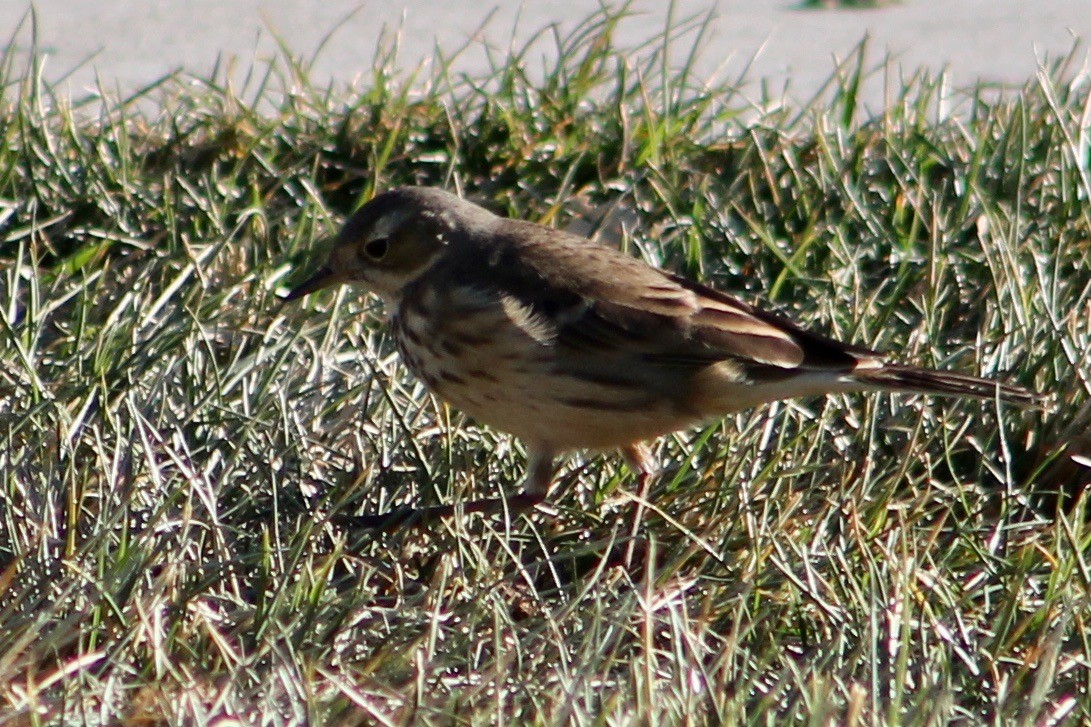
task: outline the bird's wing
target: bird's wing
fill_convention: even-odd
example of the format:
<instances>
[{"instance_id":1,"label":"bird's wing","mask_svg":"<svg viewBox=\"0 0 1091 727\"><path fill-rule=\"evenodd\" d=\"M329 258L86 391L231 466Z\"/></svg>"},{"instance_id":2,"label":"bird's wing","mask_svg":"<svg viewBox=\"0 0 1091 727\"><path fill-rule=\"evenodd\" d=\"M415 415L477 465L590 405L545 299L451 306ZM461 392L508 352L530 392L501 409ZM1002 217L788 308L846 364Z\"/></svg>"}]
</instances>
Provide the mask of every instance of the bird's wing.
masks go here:
<instances>
[{"instance_id":1,"label":"bird's wing","mask_svg":"<svg viewBox=\"0 0 1091 727\"><path fill-rule=\"evenodd\" d=\"M623 355L661 364L702 367L726 359L748 368L790 371L799 370L851 370L864 362L878 363L883 357L871 350L845 344L806 330L782 316L762 310L712 288L650 266L637 259L607 247L566 238L545 249L549 257L532 259L533 273L550 284L536 286L522 281L516 288L531 291L529 304L556 323L558 345L584 353L597 352L602 355Z\"/></svg>"},{"instance_id":2,"label":"bird's wing","mask_svg":"<svg viewBox=\"0 0 1091 727\"><path fill-rule=\"evenodd\" d=\"M754 307L714 289L658 269L617 250L580 238L526 223L507 221L498 238L507 244L492 245L483 257L452 275L467 282L497 288L502 298L517 300L521 307L520 320L533 321L537 338L547 325L557 350L587 357L697 369L726 359L745 369L790 373L801 370L850 371L865 362L876 364L883 359L879 354L808 331L780 316Z\"/></svg>"},{"instance_id":3,"label":"bird's wing","mask_svg":"<svg viewBox=\"0 0 1091 727\"><path fill-rule=\"evenodd\" d=\"M830 337L804 329L785 317L747 304L717 290L676 275L663 273L675 284L693 294L695 309L690 318L694 338L735 358L746 359L771 366L815 370L836 370L851 369L864 364L878 364L885 356L873 350L844 343Z\"/></svg>"},{"instance_id":4,"label":"bird's wing","mask_svg":"<svg viewBox=\"0 0 1091 727\"><path fill-rule=\"evenodd\" d=\"M721 360L730 360L746 369L795 371L800 370L852 370L863 361L882 359L879 355L805 330L785 318L757 309L718 291L676 276L663 274L663 283L635 288L618 297L590 297L558 317L558 345L584 352L628 354L650 362L683 366L705 366Z\"/></svg>"}]
</instances>

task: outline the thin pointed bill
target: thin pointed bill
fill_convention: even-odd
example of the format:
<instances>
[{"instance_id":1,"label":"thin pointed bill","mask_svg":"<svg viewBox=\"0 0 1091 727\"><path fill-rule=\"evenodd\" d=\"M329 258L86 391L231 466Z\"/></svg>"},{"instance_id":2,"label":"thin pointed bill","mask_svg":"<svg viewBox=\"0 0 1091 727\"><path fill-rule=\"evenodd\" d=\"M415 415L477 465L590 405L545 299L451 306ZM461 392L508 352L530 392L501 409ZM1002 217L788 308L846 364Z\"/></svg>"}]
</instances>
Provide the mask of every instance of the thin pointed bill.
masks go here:
<instances>
[{"instance_id":1,"label":"thin pointed bill","mask_svg":"<svg viewBox=\"0 0 1091 727\"><path fill-rule=\"evenodd\" d=\"M291 302L323 288L342 282L342 277L334 273L334 271L328 267L323 267L316 272L313 276L290 291L283 299L286 302Z\"/></svg>"}]
</instances>

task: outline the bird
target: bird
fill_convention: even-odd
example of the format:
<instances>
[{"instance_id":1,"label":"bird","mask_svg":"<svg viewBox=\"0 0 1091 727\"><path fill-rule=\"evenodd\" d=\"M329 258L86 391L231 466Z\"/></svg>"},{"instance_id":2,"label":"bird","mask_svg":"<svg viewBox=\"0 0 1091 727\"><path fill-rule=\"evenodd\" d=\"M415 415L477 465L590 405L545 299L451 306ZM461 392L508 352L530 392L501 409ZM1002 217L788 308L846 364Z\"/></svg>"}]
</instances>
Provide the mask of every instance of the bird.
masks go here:
<instances>
[{"instance_id":1,"label":"bird","mask_svg":"<svg viewBox=\"0 0 1091 727\"><path fill-rule=\"evenodd\" d=\"M340 283L361 287L383 299L400 359L434 394L481 423L521 439L528 450L527 472L520 490L513 495L463 503L461 512L523 512L546 501L560 456L575 450L619 451L638 477L642 491L657 468L647 442L743 410L784 399L856 391L885 391L997 400L1019 407L1041 406L1042 395L1014 384L891 361L881 353L802 328L789 319L585 237L524 220L503 217L440 188L406 186L379 193L349 217L335 238L326 264L284 296L286 303ZM460 509L448 505L402 509L359 519L361 526L382 527L413 517L447 517Z\"/></svg>"}]
</instances>

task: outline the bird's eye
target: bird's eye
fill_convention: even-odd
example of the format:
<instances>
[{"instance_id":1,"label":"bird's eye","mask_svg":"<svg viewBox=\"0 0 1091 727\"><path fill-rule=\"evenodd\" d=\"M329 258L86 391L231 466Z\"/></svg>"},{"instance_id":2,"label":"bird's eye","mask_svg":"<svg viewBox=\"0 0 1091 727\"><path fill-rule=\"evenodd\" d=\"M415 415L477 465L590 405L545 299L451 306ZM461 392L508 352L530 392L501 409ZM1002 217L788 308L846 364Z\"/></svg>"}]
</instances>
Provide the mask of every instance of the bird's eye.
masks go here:
<instances>
[{"instance_id":1,"label":"bird's eye","mask_svg":"<svg viewBox=\"0 0 1091 727\"><path fill-rule=\"evenodd\" d=\"M365 243L364 247L364 251L367 256L373 260L380 260L387 254L389 247L389 240L386 238L376 238Z\"/></svg>"}]
</instances>

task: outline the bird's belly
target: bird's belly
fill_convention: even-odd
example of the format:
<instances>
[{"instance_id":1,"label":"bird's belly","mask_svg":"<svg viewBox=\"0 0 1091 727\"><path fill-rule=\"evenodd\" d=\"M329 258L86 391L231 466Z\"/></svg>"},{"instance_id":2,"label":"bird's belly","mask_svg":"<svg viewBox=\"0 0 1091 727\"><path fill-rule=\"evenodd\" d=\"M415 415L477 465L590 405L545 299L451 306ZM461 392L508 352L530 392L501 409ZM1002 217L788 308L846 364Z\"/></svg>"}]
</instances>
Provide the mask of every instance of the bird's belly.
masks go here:
<instances>
[{"instance_id":1,"label":"bird's belly","mask_svg":"<svg viewBox=\"0 0 1091 727\"><path fill-rule=\"evenodd\" d=\"M440 397L478 421L532 443L560 450L579 449L614 449L696 424L701 417L681 410L675 401L649 390L623 371L616 378L600 373L572 372L558 357L556 349L547 343L492 337L488 339L455 339L433 329L428 337L398 325L395 329L399 351L408 368Z\"/></svg>"}]
</instances>

